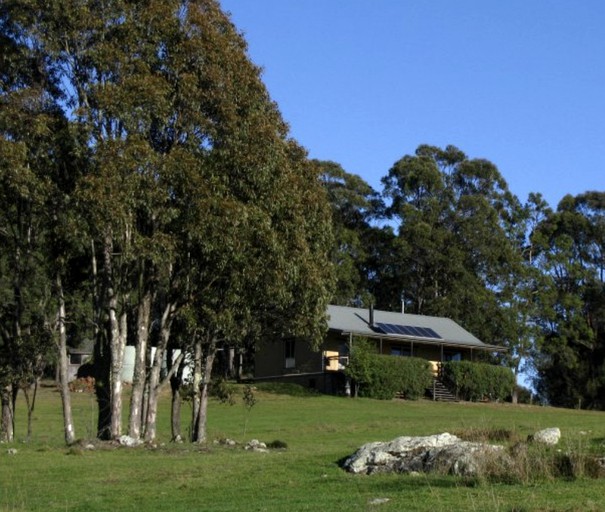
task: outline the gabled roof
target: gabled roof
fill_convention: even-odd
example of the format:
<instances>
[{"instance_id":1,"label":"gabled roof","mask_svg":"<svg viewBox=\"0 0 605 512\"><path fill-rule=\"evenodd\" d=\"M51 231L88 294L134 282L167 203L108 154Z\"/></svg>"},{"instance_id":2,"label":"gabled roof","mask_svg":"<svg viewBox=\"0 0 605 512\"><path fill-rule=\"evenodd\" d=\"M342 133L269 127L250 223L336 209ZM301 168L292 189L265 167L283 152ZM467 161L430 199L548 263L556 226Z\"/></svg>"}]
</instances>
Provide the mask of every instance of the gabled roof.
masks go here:
<instances>
[{"instance_id":1,"label":"gabled roof","mask_svg":"<svg viewBox=\"0 0 605 512\"><path fill-rule=\"evenodd\" d=\"M342 333L373 338L392 339L429 345L450 346L461 347L486 351L506 351L504 347L486 344L449 318L410 314L377 310L373 310L374 327L370 323L370 310L365 308L358 308L330 305L328 309L328 326L330 330ZM439 338L429 338L418 336L404 335L391 333L387 334L376 326L380 323L431 329L437 334Z\"/></svg>"}]
</instances>

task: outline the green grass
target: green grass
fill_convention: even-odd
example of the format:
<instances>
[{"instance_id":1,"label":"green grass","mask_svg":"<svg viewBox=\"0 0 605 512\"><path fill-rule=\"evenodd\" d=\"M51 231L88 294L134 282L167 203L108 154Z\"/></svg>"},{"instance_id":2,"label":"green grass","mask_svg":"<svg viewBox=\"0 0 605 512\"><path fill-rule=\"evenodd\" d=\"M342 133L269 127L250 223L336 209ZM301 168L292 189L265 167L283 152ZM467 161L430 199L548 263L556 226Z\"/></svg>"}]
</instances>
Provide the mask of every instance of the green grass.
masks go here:
<instances>
[{"instance_id":1,"label":"green grass","mask_svg":"<svg viewBox=\"0 0 605 512\"><path fill-rule=\"evenodd\" d=\"M423 435L443 432L492 431L512 432L520 440L539 429L554 426L562 429L560 448L588 451L605 455L605 413L510 405L387 401L311 395L287 388L258 386L258 402L250 412L245 440L242 435L247 412L239 398L235 407L211 402L209 429L210 439L230 438L240 442L256 438L266 442L277 440L287 443L288 449L257 453L210 443L205 447L169 444L168 400L164 400L157 448L98 448L93 451L63 446L59 396L52 388L43 388L35 412L34 439L24 445L25 414L21 407L17 412L17 442L0 447L0 511L240 511L390 511L413 510L434 512L463 510L486 511L605 511L605 480L579 478L573 481L548 479L528 484L487 483L437 475L426 476L388 475L363 476L346 474L337 463L368 441L388 440L400 435ZM78 436L88 437L94 424L94 399L83 393L73 395ZM385 504L371 504L376 498L388 498ZM15 456L6 452L11 446L19 450ZM184 426L187 420L188 408L184 407Z\"/></svg>"}]
</instances>

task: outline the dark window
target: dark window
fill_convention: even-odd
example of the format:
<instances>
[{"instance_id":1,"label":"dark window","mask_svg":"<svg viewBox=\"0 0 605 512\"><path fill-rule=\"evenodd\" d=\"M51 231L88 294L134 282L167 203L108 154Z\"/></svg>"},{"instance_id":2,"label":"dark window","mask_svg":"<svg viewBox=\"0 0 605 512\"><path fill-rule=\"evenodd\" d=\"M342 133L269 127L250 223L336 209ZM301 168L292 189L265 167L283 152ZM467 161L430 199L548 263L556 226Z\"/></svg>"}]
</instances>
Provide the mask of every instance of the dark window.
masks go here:
<instances>
[{"instance_id":1,"label":"dark window","mask_svg":"<svg viewBox=\"0 0 605 512\"><path fill-rule=\"evenodd\" d=\"M445 351L444 356L445 361L461 361L462 359L462 354L459 352L446 352Z\"/></svg>"},{"instance_id":2,"label":"dark window","mask_svg":"<svg viewBox=\"0 0 605 512\"><path fill-rule=\"evenodd\" d=\"M295 340L286 340L284 345L285 355L285 368L295 368Z\"/></svg>"},{"instance_id":3,"label":"dark window","mask_svg":"<svg viewBox=\"0 0 605 512\"><path fill-rule=\"evenodd\" d=\"M391 355L398 356L411 356L411 352L409 348L397 345L393 345L395 346L391 346L390 353Z\"/></svg>"}]
</instances>

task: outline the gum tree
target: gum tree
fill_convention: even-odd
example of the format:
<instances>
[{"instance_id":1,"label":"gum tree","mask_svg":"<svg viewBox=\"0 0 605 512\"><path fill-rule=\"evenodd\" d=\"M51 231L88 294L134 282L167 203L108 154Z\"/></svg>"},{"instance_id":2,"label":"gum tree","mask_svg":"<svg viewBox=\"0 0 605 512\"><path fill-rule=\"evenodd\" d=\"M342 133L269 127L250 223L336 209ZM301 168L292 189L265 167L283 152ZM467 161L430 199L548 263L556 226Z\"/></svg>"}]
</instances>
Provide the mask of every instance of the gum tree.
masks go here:
<instances>
[{"instance_id":1,"label":"gum tree","mask_svg":"<svg viewBox=\"0 0 605 512\"><path fill-rule=\"evenodd\" d=\"M10 2L31 43L40 49L49 68L56 70L65 117L69 119L80 170L73 194L78 230L87 250L95 345L94 357L99 408L98 436L113 439L121 434L121 373L125 343L131 338L137 351L129 427L130 435L154 439L158 395L169 379L159 379L164 356L173 347L172 324L185 305L191 310L206 369L194 393L203 397L218 346L293 333L316 343L321 335L332 270L326 261L331 235L327 202L319 183L317 170L308 164L304 151L288 138L287 127L260 80L260 70L249 61L244 40L214 0L128 2L115 0L97 4L26 0ZM204 440L204 427L196 429L197 440ZM205 406L200 400L200 414L205 414Z\"/></svg>"}]
</instances>

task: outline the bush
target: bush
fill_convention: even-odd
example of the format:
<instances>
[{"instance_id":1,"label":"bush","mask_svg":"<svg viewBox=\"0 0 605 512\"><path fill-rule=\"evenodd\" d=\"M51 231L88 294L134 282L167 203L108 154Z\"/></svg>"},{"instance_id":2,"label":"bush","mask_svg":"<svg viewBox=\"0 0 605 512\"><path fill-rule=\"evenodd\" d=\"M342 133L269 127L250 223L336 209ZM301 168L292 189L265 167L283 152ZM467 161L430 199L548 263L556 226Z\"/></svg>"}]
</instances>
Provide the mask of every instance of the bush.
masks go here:
<instances>
[{"instance_id":1,"label":"bush","mask_svg":"<svg viewBox=\"0 0 605 512\"><path fill-rule=\"evenodd\" d=\"M354 380L359 389L359 393L363 396L379 399L392 399L398 394L408 399L417 399L423 395L427 387L431 386L432 376L429 362L423 359L411 357L400 357L377 354L374 347L366 342L357 341L353 347L349 365L346 370L346 374Z\"/></svg>"},{"instance_id":2,"label":"bush","mask_svg":"<svg viewBox=\"0 0 605 512\"><path fill-rule=\"evenodd\" d=\"M457 396L462 399L471 401L484 400L503 400L510 396L511 392L515 385L513 373L509 368L482 363L466 361L450 361L443 364L443 379L445 384L456 392Z\"/></svg>"}]
</instances>

